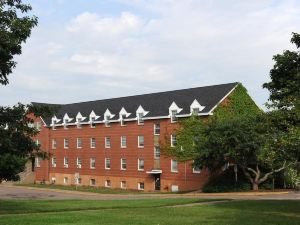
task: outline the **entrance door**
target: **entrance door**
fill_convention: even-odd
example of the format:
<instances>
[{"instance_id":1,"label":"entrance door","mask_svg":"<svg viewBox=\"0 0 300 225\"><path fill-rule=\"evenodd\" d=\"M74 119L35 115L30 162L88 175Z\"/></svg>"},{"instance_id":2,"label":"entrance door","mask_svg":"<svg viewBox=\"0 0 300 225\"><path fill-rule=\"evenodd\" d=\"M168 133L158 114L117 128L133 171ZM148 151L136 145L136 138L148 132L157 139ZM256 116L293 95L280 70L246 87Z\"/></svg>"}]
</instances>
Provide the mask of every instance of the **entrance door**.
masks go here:
<instances>
[{"instance_id":1,"label":"entrance door","mask_svg":"<svg viewBox=\"0 0 300 225\"><path fill-rule=\"evenodd\" d=\"M154 177L155 181L155 190L159 191L160 189L161 184L160 183L160 174L156 174Z\"/></svg>"}]
</instances>

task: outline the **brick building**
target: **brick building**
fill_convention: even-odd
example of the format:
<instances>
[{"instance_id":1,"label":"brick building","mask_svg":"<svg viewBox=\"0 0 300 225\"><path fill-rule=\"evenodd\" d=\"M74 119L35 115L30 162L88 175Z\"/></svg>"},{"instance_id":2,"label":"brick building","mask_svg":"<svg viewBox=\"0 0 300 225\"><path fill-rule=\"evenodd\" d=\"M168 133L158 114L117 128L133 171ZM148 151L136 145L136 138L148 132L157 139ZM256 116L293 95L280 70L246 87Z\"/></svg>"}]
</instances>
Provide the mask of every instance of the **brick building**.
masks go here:
<instances>
[{"instance_id":1,"label":"brick building","mask_svg":"<svg viewBox=\"0 0 300 225\"><path fill-rule=\"evenodd\" d=\"M209 171L191 167L193 162L180 163L175 159L160 154L160 143L167 137L172 145L176 145L176 135L175 130L178 126L178 119L188 117L193 114L203 117L211 116L218 105L225 101L232 91L237 87L238 83L225 84L141 95L78 103L59 105L57 113L51 118L36 118L36 123L40 128L40 133L36 136L36 140L44 151L51 153L50 159L44 160L36 157L35 164L36 182L56 183L62 185L80 185L101 186L111 188L135 189L147 191L179 191L200 189L209 177Z\"/></svg>"}]
</instances>

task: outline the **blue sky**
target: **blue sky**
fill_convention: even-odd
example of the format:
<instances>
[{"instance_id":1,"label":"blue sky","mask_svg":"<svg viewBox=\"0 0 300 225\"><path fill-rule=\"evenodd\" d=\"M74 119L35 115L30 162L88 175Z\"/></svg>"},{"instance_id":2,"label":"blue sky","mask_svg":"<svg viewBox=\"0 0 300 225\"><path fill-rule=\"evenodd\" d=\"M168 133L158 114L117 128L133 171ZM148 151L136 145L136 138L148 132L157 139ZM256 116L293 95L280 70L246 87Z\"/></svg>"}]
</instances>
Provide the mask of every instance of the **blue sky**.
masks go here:
<instances>
[{"instance_id":1,"label":"blue sky","mask_svg":"<svg viewBox=\"0 0 300 225\"><path fill-rule=\"evenodd\" d=\"M300 2L295 0L260 0L246 1L224 0L88 0L26 0L33 6L33 13L39 17L39 23L23 48L23 54L14 58L18 63L17 67L10 76L10 84L0 89L0 105L12 105L18 102L27 103L31 102L68 103L131 95L232 82L242 82L259 106L263 107L268 97L268 92L262 89L262 84L269 80L269 71L273 65L272 56L286 49L295 49L289 42L292 32L300 32Z\"/></svg>"}]
</instances>

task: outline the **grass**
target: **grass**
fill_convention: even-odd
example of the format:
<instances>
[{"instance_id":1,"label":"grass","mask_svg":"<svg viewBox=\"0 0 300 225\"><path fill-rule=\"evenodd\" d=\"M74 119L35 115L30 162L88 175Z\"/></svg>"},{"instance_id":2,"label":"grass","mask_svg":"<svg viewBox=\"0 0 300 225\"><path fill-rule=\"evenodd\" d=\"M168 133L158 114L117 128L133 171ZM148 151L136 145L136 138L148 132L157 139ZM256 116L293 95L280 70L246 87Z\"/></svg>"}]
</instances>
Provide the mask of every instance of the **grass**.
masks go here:
<instances>
[{"instance_id":1,"label":"grass","mask_svg":"<svg viewBox=\"0 0 300 225\"><path fill-rule=\"evenodd\" d=\"M232 225L248 225L252 224L261 225L270 224L293 225L300 224L300 201L270 200L252 200L235 201L216 204L185 207L166 208L162 206L202 201L198 199L149 199L147 200L90 201L66 200L49 201L39 200L0 200L0 220L1 225L10 225L14 224L31 225L52 225L56 224L63 225L89 225L100 224L111 225L115 224L122 225L133 225L137 224L144 225L185 225L194 224L221 225L225 224Z\"/></svg>"},{"instance_id":2,"label":"grass","mask_svg":"<svg viewBox=\"0 0 300 225\"><path fill-rule=\"evenodd\" d=\"M21 186L39 188L55 189L62 190L78 191L83 192L87 192L103 194L149 194L149 192L145 192L136 190L132 190L116 189L101 187L82 186L66 185L56 185L50 184L52 185L44 184L14 184L17 186ZM156 194L154 193L161 194L169 194L188 193L186 192L151 192L151 194Z\"/></svg>"}]
</instances>

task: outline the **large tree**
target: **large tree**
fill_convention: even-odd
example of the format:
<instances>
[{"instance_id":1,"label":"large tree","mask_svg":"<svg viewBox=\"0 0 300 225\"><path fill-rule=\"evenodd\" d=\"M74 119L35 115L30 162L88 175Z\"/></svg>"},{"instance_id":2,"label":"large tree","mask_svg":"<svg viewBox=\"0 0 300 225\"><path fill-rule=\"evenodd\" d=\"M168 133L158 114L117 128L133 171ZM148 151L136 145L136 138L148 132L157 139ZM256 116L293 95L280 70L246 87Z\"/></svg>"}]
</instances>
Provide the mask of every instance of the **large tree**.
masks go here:
<instances>
[{"instance_id":1,"label":"large tree","mask_svg":"<svg viewBox=\"0 0 300 225\"><path fill-rule=\"evenodd\" d=\"M8 76L16 66L16 62L12 59L16 55L20 55L22 52L22 43L24 43L30 35L33 27L37 25L37 17L30 15L31 7L29 4L23 4L21 0L0 0L0 84L4 85L8 84Z\"/></svg>"},{"instance_id":2,"label":"large tree","mask_svg":"<svg viewBox=\"0 0 300 225\"><path fill-rule=\"evenodd\" d=\"M49 109L38 106L18 104L18 105L11 107L6 107L0 106L0 183L4 180L18 180L19 178L18 173L22 172L25 166L25 163L36 155L41 156L45 156L45 153L41 151L38 145L33 141L33 137L39 132L33 127L28 125L33 123L33 121L28 115L33 113L37 116L41 115L41 112L49 112ZM29 4L23 4L21 0L0 0L0 84L4 85L8 85L8 76L16 65L13 57L22 53L22 43L24 43L30 35L33 27L37 25L37 17L30 15L31 7Z\"/></svg>"}]
</instances>

